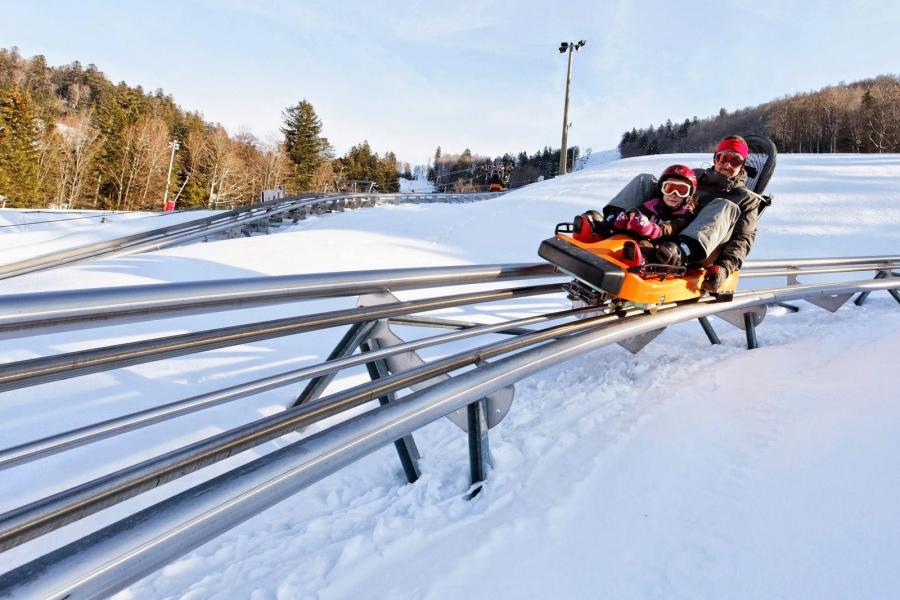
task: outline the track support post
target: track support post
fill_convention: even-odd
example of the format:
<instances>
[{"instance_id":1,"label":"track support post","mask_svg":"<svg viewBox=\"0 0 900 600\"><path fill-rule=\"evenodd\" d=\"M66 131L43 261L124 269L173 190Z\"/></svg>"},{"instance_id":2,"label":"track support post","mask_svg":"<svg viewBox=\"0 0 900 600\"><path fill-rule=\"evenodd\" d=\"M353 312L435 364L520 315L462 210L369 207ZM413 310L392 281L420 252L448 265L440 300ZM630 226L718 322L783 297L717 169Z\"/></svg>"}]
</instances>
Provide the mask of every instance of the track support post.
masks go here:
<instances>
[{"instance_id":1,"label":"track support post","mask_svg":"<svg viewBox=\"0 0 900 600\"><path fill-rule=\"evenodd\" d=\"M751 312L747 312L743 314L747 344L747 349L755 349L759 347L756 331L756 324L755 313Z\"/></svg>"},{"instance_id":2,"label":"track support post","mask_svg":"<svg viewBox=\"0 0 900 600\"><path fill-rule=\"evenodd\" d=\"M783 302L776 302L775 305L786 309L793 313L799 312L800 308L797 306L789 303Z\"/></svg>"},{"instance_id":3,"label":"track support post","mask_svg":"<svg viewBox=\"0 0 900 600\"><path fill-rule=\"evenodd\" d=\"M376 323L372 321L353 324L347 331L329 355L326 360L331 361L352 355L355 351L373 330ZM295 401L292 406L297 406L317 399L328 385L334 379L336 372L312 378Z\"/></svg>"},{"instance_id":4,"label":"track support post","mask_svg":"<svg viewBox=\"0 0 900 600\"><path fill-rule=\"evenodd\" d=\"M721 344L720 338L718 336L715 330L710 322L707 317L703 316L698 319L704 332L709 340L711 345L717 345Z\"/></svg>"},{"instance_id":5,"label":"track support post","mask_svg":"<svg viewBox=\"0 0 900 600\"><path fill-rule=\"evenodd\" d=\"M874 279L877 280L884 279L888 277L900 277L900 273L883 270L877 273ZM861 292L854 302L858 306L862 306L866 301L871 292L867 291L868 292ZM896 301L900 304L900 292L894 289L889 289L887 290Z\"/></svg>"},{"instance_id":6,"label":"track support post","mask_svg":"<svg viewBox=\"0 0 900 600\"><path fill-rule=\"evenodd\" d=\"M467 406L468 427L467 429L471 483L471 488L467 498L471 499L478 495L487 476L487 469L490 464L489 432L487 424L486 411L487 400L483 398Z\"/></svg>"},{"instance_id":7,"label":"track support post","mask_svg":"<svg viewBox=\"0 0 900 600\"><path fill-rule=\"evenodd\" d=\"M411 433L395 441L394 444L408 483L414 483L420 477L421 473L418 463L420 454ZM382 359L366 363L366 367L370 377L373 381L387 376L389 372L386 364ZM376 339L370 339L360 344L360 351L367 352L379 349L381 346ZM390 392L384 396L378 398L380 405L386 405L396 400L394 393Z\"/></svg>"}]
</instances>

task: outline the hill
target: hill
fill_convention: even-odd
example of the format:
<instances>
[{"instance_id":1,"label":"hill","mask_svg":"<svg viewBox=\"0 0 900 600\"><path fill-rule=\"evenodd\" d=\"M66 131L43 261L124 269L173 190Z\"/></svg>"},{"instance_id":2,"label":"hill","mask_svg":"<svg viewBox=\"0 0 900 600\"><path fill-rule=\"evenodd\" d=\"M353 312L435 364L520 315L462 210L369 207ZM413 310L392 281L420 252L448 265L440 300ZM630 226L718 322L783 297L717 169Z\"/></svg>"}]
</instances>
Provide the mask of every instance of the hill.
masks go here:
<instances>
[{"instance_id":1,"label":"hill","mask_svg":"<svg viewBox=\"0 0 900 600\"><path fill-rule=\"evenodd\" d=\"M734 133L748 134L755 133L766 135L773 139L781 152L834 153L838 152L867 153L900 152L900 78L893 75L885 75L848 84L843 83L816 91L787 96L755 107L749 107L730 113L723 108L718 115L701 120L695 117L676 124L670 119L664 124L643 129L635 128L623 134L619 147L623 157L684 152L711 151L718 140Z\"/></svg>"}]
</instances>

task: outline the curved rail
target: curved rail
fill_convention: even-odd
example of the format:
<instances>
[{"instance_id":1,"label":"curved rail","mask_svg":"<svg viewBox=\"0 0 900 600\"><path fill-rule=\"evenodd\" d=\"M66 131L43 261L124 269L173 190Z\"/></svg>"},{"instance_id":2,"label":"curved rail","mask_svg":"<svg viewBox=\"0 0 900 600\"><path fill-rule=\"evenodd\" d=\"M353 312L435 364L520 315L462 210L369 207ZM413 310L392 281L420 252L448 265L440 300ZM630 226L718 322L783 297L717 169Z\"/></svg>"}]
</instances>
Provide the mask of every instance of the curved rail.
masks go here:
<instances>
[{"instance_id":1,"label":"curved rail","mask_svg":"<svg viewBox=\"0 0 900 600\"><path fill-rule=\"evenodd\" d=\"M674 324L727 311L744 310L770 303L900 288L898 278L869 281L806 285L738 293L729 303L715 303L706 298L694 304L666 307L655 314L635 314L580 332L572 332L553 341L489 363L404 398L402 402L392 403L372 410L253 461L156 504L0 576L0 595L19 597L91 597L113 593L256 514L361 457L522 378L605 345L629 339Z\"/></svg>"},{"instance_id":2,"label":"curved rail","mask_svg":"<svg viewBox=\"0 0 900 600\"><path fill-rule=\"evenodd\" d=\"M545 262L383 270L249 278L127 286L18 294L0 296L0 339L111 325L158 318L182 316L219 310L230 310L318 298L357 295L399 290L522 279L563 276L553 265ZM812 275L855 271L888 270L900 268L900 256L872 256L866 257L748 261L740 273L743 279L762 277Z\"/></svg>"},{"instance_id":3,"label":"curved rail","mask_svg":"<svg viewBox=\"0 0 900 600\"><path fill-rule=\"evenodd\" d=\"M131 254L169 247L225 231L296 213L298 218L304 218L307 214L337 211L365 206L374 206L376 202L468 202L492 198L502 194L497 192L488 193L460 194L358 194L298 196L271 200L248 206L236 208L222 213L122 237L50 253L0 266L0 279L8 278L97 258Z\"/></svg>"},{"instance_id":4,"label":"curved rail","mask_svg":"<svg viewBox=\"0 0 900 600\"><path fill-rule=\"evenodd\" d=\"M498 264L400 269L295 275L142 285L16 294L0 296L0 339L119 324L143 320L238 309L305 300L380 293L390 290L420 289L454 285L489 283L560 275L550 263L534 264Z\"/></svg>"},{"instance_id":5,"label":"curved rail","mask_svg":"<svg viewBox=\"0 0 900 600\"><path fill-rule=\"evenodd\" d=\"M560 284L548 284L468 293L366 307L361 307L273 320L151 339L88 350L83 350L0 365L0 392L107 370L200 352L333 327L458 306L545 294L560 291Z\"/></svg>"}]
</instances>

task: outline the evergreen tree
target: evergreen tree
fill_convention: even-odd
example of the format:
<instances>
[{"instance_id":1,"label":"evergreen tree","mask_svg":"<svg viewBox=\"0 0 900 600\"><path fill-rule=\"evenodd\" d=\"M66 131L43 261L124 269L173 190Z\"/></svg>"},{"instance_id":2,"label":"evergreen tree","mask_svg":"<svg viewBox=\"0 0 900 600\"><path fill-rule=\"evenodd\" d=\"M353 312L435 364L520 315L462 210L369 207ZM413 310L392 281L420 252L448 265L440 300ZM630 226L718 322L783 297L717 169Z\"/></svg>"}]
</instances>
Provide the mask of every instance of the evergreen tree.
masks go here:
<instances>
[{"instance_id":1,"label":"evergreen tree","mask_svg":"<svg viewBox=\"0 0 900 600\"><path fill-rule=\"evenodd\" d=\"M442 174L442 170L440 166L442 154L440 145L436 149L434 156L433 170L429 178L435 182Z\"/></svg>"},{"instance_id":2,"label":"evergreen tree","mask_svg":"<svg viewBox=\"0 0 900 600\"><path fill-rule=\"evenodd\" d=\"M326 158L330 156L331 148L326 138L321 136L322 124L315 112L312 105L304 99L295 106L287 109L283 112L284 124L280 131L284 134L284 143L287 156L292 165L292 182L295 191L305 191L311 188L313 177L316 171Z\"/></svg>"},{"instance_id":3,"label":"evergreen tree","mask_svg":"<svg viewBox=\"0 0 900 600\"><path fill-rule=\"evenodd\" d=\"M12 88L0 91L0 186L0 194L6 197L7 206L29 207L41 205L38 201L38 187L39 145L41 125L35 114L29 92L17 86Z\"/></svg>"},{"instance_id":4,"label":"evergreen tree","mask_svg":"<svg viewBox=\"0 0 900 600\"><path fill-rule=\"evenodd\" d=\"M393 152L387 152L384 158L379 163L379 172L380 178L379 185L379 189L386 192L399 192L399 183L398 178L399 176L397 158Z\"/></svg>"}]
</instances>

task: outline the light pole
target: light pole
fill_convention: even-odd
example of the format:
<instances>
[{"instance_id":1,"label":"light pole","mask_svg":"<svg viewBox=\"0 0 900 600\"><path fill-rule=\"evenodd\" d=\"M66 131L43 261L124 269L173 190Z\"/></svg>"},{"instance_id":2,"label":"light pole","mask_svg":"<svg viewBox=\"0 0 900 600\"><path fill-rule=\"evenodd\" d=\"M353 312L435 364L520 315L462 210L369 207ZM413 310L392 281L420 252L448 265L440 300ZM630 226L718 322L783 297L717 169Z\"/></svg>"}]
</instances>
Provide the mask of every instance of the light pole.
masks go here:
<instances>
[{"instance_id":1,"label":"light pole","mask_svg":"<svg viewBox=\"0 0 900 600\"><path fill-rule=\"evenodd\" d=\"M167 179L164 196L164 211L174 210L174 202L171 210L169 209L167 200L170 186L171 172L173 167L175 151L180 147L178 140L174 140L169 143L171 150L170 161L168 169Z\"/></svg>"},{"instance_id":2,"label":"light pole","mask_svg":"<svg viewBox=\"0 0 900 600\"><path fill-rule=\"evenodd\" d=\"M564 110L562 132L562 136L560 156L560 164L559 175L566 174L567 154L568 113L569 103L569 95L571 79L573 52L579 50L586 44L586 40L581 40L576 43L568 42L561 42L559 49L560 54L568 51L568 62Z\"/></svg>"}]
</instances>

